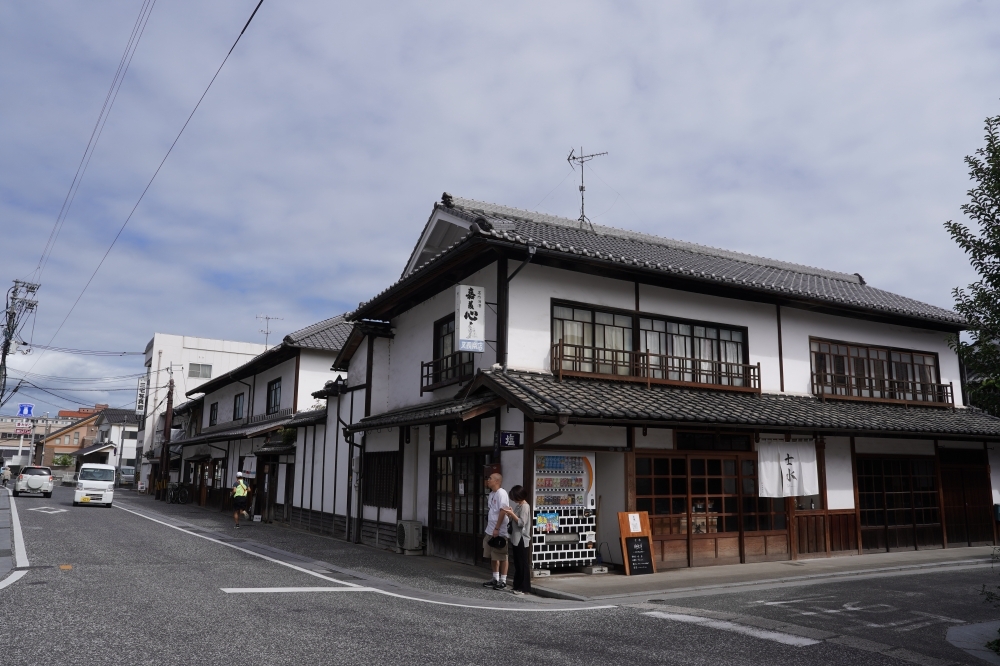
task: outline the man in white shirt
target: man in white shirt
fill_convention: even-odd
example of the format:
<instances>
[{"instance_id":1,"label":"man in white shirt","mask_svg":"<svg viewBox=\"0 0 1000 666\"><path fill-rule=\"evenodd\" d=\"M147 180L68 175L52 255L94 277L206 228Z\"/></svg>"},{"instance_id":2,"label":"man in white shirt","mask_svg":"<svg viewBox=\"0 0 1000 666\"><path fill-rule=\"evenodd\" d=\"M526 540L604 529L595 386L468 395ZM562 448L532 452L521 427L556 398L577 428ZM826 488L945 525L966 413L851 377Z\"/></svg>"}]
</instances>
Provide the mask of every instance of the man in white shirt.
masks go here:
<instances>
[{"instance_id":1,"label":"man in white shirt","mask_svg":"<svg viewBox=\"0 0 1000 666\"><path fill-rule=\"evenodd\" d=\"M489 489L487 525L483 542L483 557L491 559L492 575L491 581L484 583L484 587L491 587L496 590L505 589L508 569L508 545L506 542L503 548L496 548L490 545L490 540L499 536L506 540L509 518L501 513L502 509L509 508L509 500L507 492L502 488L502 474L493 472L486 480L486 485Z\"/></svg>"}]
</instances>

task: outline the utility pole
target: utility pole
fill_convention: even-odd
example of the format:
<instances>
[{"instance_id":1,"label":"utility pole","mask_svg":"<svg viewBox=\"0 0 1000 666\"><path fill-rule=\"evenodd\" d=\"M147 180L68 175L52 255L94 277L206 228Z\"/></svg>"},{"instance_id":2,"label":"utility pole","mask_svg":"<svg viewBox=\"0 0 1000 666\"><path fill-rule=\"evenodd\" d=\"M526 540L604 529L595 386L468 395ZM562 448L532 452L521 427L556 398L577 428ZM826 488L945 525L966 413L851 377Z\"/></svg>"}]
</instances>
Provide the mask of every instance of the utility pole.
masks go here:
<instances>
[{"instance_id":1,"label":"utility pole","mask_svg":"<svg viewBox=\"0 0 1000 666\"><path fill-rule=\"evenodd\" d=\"M13 285L7 292L6 302L2 326L2 340L0 340L0 408L6 403L17 389L7 392L7 359L15 338L22 327L27 314L33 312L37 306L37 301L30 299L36 292L41 285L20 280L14 280Z\"/></svg>"},{"instance_id":2,"label":"utility pole","mask_svg":"<svg viewBox=\"0 0 1000 666\"><path fill-rule=\"evenodd\" d=\"M583 229L585 224L590 226L591 231L595 230L589 219L585 216L584 199L585 188L584 181L584 164L599 156L603 156L608 154L607 152L585 155L581 146L581 153L575 156L575 149L572 148L567 160L571 167L575 169L574 164L579 165L581 172L581 182L579 186L579 190L581 198L580 216L578 220L580 229Z\"/></svg>"},{"instance_id":3,"label":"utility pole","mask_svg":"<svg viewBox=\"0 0 1000 666\"><path fill-rule=\"evenodd\" d=\"M49 412L45 412L45 422L46 420L45 434L41 442L40 451L36 455L36 465L44 465L44 452L45 442L50 434L51 426L51 422L49 418Z\"/></svg>"},{"instance_id":4,"label":"utility pole","mask_svg":"<svg viewBox=\"0 0 1000 666\"><path fill-rule=\"evenodd\" d=\"M170 431L172 424L172 408L174 385L171 371L171 379L169 380L166 401L165 416L160 465L160 477L155 496L157 500L167 500L167 487L169 483L169 459Z\"/></svg>"}]
</instances>

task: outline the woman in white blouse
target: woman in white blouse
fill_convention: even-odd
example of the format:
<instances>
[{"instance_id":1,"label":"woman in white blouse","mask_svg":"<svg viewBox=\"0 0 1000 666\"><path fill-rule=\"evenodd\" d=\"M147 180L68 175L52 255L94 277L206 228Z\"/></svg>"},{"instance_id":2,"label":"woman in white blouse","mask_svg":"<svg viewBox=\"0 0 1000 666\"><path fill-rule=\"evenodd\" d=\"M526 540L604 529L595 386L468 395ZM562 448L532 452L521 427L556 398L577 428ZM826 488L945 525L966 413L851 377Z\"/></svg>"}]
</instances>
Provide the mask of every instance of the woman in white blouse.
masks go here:
<instances>
[{"instance_id":1,"label":"woman in white blouse","mask_svg":"<svg viewBox=\"0 0 1000 666\"><path fill-rule=\"evenodd\" d=\"M514 503L514 508L504 508L501 512L510 518L512 551L514 568L513 585L513 594L520 595L531 592L531 558L532 511L530 505L527 501L528 491L520 485L516 485L511 490L509 496Z\"/></svg>"}]
</instances>

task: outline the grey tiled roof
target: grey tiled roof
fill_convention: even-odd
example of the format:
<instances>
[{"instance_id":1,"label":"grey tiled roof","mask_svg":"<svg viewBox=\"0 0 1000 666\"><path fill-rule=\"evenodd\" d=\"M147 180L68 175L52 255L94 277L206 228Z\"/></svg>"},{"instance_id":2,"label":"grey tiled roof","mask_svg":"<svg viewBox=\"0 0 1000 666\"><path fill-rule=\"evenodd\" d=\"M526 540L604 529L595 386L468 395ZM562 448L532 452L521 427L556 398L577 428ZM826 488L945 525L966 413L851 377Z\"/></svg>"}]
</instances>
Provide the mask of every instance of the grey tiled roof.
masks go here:
<instances>
[{"instance_id":1,"label":"grey tiled roof","mask_svg":"<svg viewBox=\"0 0 1000 666\"><path fill-rule=\"evenodd\" d=\"M581 256L675 275L694 280L723 284L736 288L881 313L895 314L962 327L966 322L958 313L867 285L859 275L826 270L599 225L583 228L574 220L455 197L449 213L471 221L484 217L494 228L478 231L484 238L524 245L535 245L546 250ZM404 282L456 249L464 241L459 241L415 268L397 283ZM359 305L359 310L393 289L395 284L370 301Z\"/></svg>"},{"instance_id":2,"label":"grey tiled roof","mask_svg":"<svg viewBox=\"0 0 1000 666\"><path fill-rule=\"evenodd\" d=\"M283 340L286 344L297 347L330 351L339 351L343 346L352 329L353 324L346 321L343 314L338 316L316 323L289 334Z\"/></svg>"},{"instance_id":3,"label":"grey tiled roof","mask_svg":"<svg viewBox=\"0 0 1000 666\"><path fill-rule=\"evenodd\" d=\"M99 421L104 421L116 425L122 424L133 425L138 423L138 418L134 410L124 409L115 409L109 408L101 411Z\"/></svg>"},{"instance_id":4,"label":"grey tiled roof","mask_svg":"<svg viewBox=\"0 0 1000 666\"><path fill-rule=\"evenodd\" d=\"M399 426L444 421L459 417L463 412L487 403L495 399L496 395L484 394L469 397L465 399L449 399L436 401L385 412L365 418L349 427L351 431L369 430L376 428Z\"/></svg>"},{"instance_id":5,"label":"grey tiled roof","mask_svg":"<svg viewBox=\"0 0 1000 666\"><path fill-rule=\"evenodd\" d=\"M327 414L325 408L306 411L296 413L286 427L297 427L317 424L325 422Z\"/></svg>"},{"instance_id":6,"label":"grey tiled roof","mask_svg":"<svg viewBox=\"0 0 1000 666\"><path fill-rule=\"evenodd\" d=\"M565 378L561 382L553 375L511 371L507 373L488 371L481 373L470 389L481 386L506 397L534 417L555 417L560 411L569 413L571 421L609 419L699 425L716 424L757 428L766 427L893 434L913 434L966 436L1000 438L1000 420L977 410L898 406L868 402L823 401L810 397L742 393L655 386L649 388L637 383Z\"/></svg>"}]
</instances>

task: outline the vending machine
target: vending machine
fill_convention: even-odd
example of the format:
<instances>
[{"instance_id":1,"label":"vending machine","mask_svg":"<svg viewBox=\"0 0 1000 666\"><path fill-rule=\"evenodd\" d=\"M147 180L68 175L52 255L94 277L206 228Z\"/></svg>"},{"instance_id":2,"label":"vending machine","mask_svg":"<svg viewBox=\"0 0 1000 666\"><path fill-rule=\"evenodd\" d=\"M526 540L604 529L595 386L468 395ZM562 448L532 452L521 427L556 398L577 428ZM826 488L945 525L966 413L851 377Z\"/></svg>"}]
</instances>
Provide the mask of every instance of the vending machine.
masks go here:
<instances>
[{"instance_id":1,"label":"vending machine","mask_svg":"<svg viewBox=\"0 0 1000 666\"><path fill-rule=\"evenodd\" d=\"M532 543L532 568L545 569L594 565L596 557L596 514L594 453L537 453L535 457L533 507L535 520Z\"/></svg>"}]
</instances>

